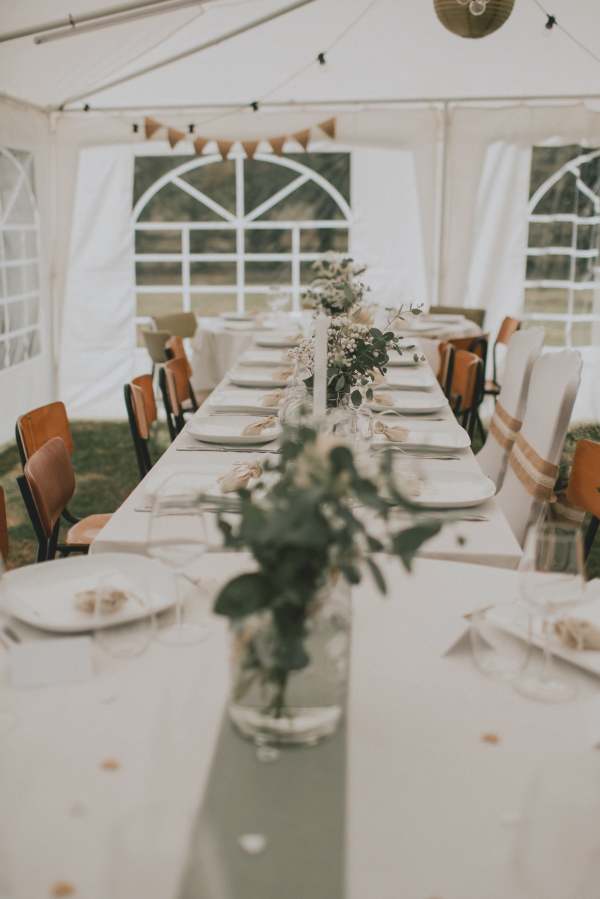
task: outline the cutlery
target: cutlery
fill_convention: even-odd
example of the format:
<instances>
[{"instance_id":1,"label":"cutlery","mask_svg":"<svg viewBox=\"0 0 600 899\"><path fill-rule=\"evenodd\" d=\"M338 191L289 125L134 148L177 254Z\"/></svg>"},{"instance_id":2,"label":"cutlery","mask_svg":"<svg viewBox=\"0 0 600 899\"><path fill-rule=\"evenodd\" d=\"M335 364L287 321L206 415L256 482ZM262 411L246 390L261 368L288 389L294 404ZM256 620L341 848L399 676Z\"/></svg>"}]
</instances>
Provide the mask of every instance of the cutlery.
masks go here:
<instances>
[{"instance_id":1,"label":"cutlery","mask_svg":"<svg viewBox=\"0 0 600 899\"><path fill-rule=\"evenodd\" d=\"M260 447L240 446L233 445L229 446L215 445L197 446L180 446L176 447L176 451L185 452L215 452L238 453L280 453L280 449Z\"/></svg>"},{"instance_id":2,"label":"cutlery","mask_svg":"<svg viewBox=\"0 0 600 899\"><path fill-rule=\"evenodd\" d=\"M20 637L10 626L6 625L2 629L3 634L13 643L17 644L22 642Z\"/></svg>"}]
</instances>

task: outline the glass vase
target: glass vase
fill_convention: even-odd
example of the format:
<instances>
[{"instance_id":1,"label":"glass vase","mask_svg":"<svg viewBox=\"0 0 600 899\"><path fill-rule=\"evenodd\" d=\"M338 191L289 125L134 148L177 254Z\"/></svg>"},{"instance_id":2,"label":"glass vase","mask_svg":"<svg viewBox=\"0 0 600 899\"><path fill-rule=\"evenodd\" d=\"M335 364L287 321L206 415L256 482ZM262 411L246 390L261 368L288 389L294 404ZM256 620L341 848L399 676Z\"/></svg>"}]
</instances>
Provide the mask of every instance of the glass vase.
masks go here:
<instances>
[{"instance_id":1,"label":"glass vase","mask_svg":"<svg viewBox=\"0 0 600 899\"><path fill-rule=\"evenodd\" d=\"M340 578L335 583L331 582L317 594L298 625L303 633L302 645L308 657L308 665L295 670L283 671L276 661L285 651L270 609L232 623L232 682L229 710L230 717L241 734L259 744L314 745L334 733L342 717L347 681L351 615L349 586Z\"/></svg>"}]
</instances>

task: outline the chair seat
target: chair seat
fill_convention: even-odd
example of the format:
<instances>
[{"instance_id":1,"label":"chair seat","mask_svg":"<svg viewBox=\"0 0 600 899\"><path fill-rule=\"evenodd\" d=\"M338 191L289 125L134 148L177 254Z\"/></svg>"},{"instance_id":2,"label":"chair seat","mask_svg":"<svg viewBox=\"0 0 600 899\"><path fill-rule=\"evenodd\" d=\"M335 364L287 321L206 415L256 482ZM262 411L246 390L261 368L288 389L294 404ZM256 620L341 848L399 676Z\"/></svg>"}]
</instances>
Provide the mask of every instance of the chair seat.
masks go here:
<instances>
[{"instance_id":1,"label":"chair seat","mask_svg":"<svg viewBox=\"0 0 600 899\"><path fill-rule=\"evenodd\" d=\"M109 514L93 514L82 519L76 524L69 529L66 539L66 545L70 546L77 545L90 545L112 516Z\"/></svg>"},{"instance_id":2,"label":"chair seat","mask_svg":"<svg viewBox=\"0 0 600 899\"><path fill-rule=\"evenodd\" d=\"M484 393L488 395L494 395L496 396L500 394L501 387L497 383L490 379L491 380L486 380L484 389Z\"/></svg>"}]
</instances>

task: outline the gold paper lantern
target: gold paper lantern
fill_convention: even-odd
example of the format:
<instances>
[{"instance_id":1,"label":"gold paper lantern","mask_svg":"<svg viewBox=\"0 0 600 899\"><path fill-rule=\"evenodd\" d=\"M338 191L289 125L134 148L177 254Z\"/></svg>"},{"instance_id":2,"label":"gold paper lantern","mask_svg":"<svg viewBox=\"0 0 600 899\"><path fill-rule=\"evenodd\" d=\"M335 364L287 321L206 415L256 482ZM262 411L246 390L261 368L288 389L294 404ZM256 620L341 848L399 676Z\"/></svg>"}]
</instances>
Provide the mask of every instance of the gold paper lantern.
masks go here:
<instances>
[{"instance_id":1,"label":"gold paper lantern","mask_svg":"<svg viewBox=\"0 0 600 899\"><path fill-rule=\"evenodd\" d=\"M479 38L487 36L502 26L506 21L512 12L515 0L476 0L475 10L484 10L476 14L471 10L472 4L459 0L434 0L434 7L439 20L448 30L459 36L467 38Z\"/></svg>"}]
</instances>

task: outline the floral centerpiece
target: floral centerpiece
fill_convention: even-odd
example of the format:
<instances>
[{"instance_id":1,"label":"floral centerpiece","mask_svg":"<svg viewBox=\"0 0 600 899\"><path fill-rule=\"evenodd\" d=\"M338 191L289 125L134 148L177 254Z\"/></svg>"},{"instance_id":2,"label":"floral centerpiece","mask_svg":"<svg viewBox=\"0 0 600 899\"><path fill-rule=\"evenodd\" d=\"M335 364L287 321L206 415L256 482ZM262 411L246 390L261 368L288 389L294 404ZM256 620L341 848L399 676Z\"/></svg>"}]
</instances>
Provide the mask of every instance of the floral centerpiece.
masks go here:
<instances>
[{"instance_id":1,"label":"floral centerpiece","mask_svg":"<svg viewBox=\"0 0 600 899\"><path fill-rule=\"evenodd\" d=\"M401 352L398 341L393 332L380 330L357 322L347 315L340 315L331 319L328 335L327 381L328 405L332 406L339 405L342 400L349 397L353 405L357 407L361 405L365 391L369 398L375 371L382 375L386 374L390 351L395 350ZM309 389L313 388L314 366L314 339L306 338L289 353L306 375L305 382Z\"/></svg>"},{"instance_id":2,"label":"floral centerpiece","mask_svg":"<svg viewBox=\"0 0 600 899\"><path fill-rule=\"evenodd\" d=\"M240 517L235 525L220 519L226 547L251 551L255 570L236 576L222 588L215 602L215 612L230 619L233 635L233 682L229 714L240 731L249 737L289 743L311 743L333 732L340 720L346 676L350 620L349 585L360 583L364 568L369 569L380 592L386 593L386 581L372 553L386 552L397 556L408 570L419 547L440 530L440 523L430 519L413 522L400 531L392 528L392 508L399 504L413 509L394 483L390 454L380 454L381 465L367 472L348 445L302 421L284 430L279 461L252 491L240 490ZM370 532L359 514L357 502L375 512L380 525L375 536Z\"/></svg>"},{"instance_id":3,"label":"floral centerpiece","mask_svg":"<svg viewBox=\"0 0 600 899\"><path fill-rule=\"evenodd\" d=\"M311 267L315 276L305 292L305 297L316 311L322 310L329 316L353 313L364 317L365 311L361 309L369 288L358 278L367 268L358 264L351 257L333 253L326 253L313 262Z\"/></svg>"}]
</instances>

